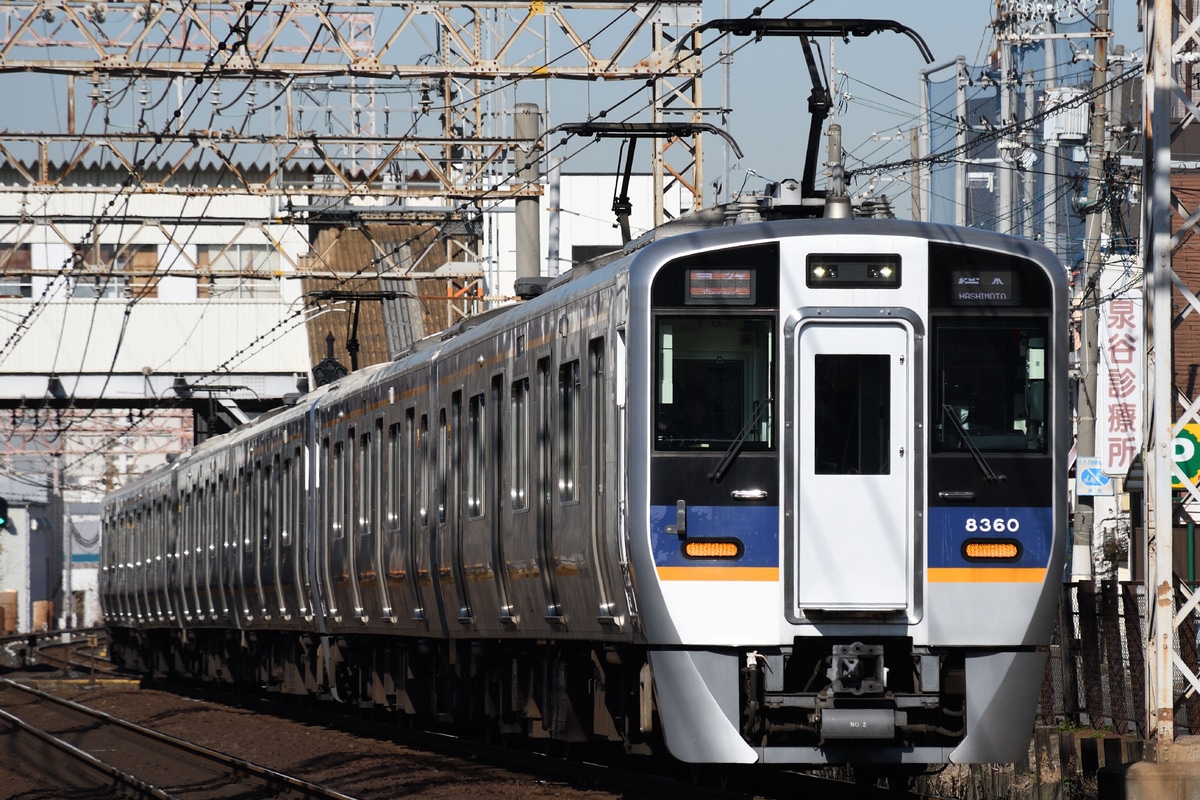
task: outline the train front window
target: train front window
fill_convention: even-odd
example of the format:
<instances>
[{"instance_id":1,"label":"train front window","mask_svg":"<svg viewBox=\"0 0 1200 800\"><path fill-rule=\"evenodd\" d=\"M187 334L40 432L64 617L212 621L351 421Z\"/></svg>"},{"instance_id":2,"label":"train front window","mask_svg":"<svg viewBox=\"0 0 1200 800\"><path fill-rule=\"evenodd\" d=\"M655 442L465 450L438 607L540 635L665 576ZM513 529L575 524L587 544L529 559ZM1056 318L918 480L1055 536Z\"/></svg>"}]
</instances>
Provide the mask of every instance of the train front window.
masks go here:
<instances>
[{"instance_id":1,"label":"train front window","mask_svg":"<svg viewBox=\"0 0 1200 800\"><path fill-rule=\"evenodd\" d=\"M723 314L687 316L661 316L656 323L656 368L654 429L656 449L725 452L734 441L744 436L742 448L747 451L771 450L774 445L774 410L772 406L772 381L774 354L773 318Z\"/></svg>"},{"instance_id":2,"label":"train front window","mask_svg":"<svg viewBox=\"0 0 1200 800\"><path fill-rule=\"evenodd\" d=\"M1033 319L993 319L982 320L947 319L935 322L933 329L933 403L931 407L932 449L937 452L966 451L973 446L981 451L1021 451L1047 452L1047 389L1045 377L1047 330L1045 321Z\"/></svg>"}]
</instances>

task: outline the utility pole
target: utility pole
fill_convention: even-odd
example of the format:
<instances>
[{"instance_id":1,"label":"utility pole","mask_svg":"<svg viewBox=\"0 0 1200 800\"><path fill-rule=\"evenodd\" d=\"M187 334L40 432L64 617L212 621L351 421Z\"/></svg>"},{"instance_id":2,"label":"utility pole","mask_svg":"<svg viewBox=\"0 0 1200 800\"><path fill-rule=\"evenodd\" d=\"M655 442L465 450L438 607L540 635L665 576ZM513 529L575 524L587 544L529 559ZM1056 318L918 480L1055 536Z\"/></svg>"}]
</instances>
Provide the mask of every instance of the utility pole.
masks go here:
<instances>
[{"instance_id":1,"label":"utility pole","mask_svg":"<svg viewBox=\"0 0 1200 800\"><path fill-rule=\"evenodd\" d=\"M1026 165L1023 170L1021 203L1022 213L1022 235L1029 240L1034 240L1034 218L1033 209L1036 195L1035 186L1035 175L1031 165ZM1035 115L1034 78L1032 70L1026 70L1024 77L1024 91L1025 103L1024 114L1025 126L1021 137L1021 154L1032 149L1035 137L1033 131L1028 122Z\"/></svg>"},{"instance_id":2,"label":"utility pole","mask_svg":"<svg viewBox=\"0 0 1200 800\"><path fill-rule=\"evenodd\" d=\"M1045 143L1046 176L1044 185L1046 189L1043 193L1043 240L1057 258L1062 255L1062 248L1059 241L1058 224L1058 196L1057 189L1059 181L1059 145L1058 136L1048 137ZM1044 85L1047 90L1057 88L1057 68L1052 38L1045 43ZM1053 16L1047 20L1047 32L1053 34L1056 21Z\"/></svg>"},{"instance_id":3,"label":"utility pole","mask_svg":"<svg viewBox=\"0 0 1200 800\"><path fill-rule=\"evenodd\" d=\"M1097 376L1099 364L1098 331L1100 293L1098 289L1103 266L1100 247L1105 207L1103 200L1105 176L1107 107L1103 88L1107 81L1108 70L1107 49L1110 36L1110 0L1098 0L1095 11L1093 85L1096 95L1093 100L1089 142L1088 196L1086 205L1084 290L1081 296L1082 312L1079 392L1076 405L1078 414L1076 440L1077 464L1096 455L1096 410L1099 402ZM1080 484L1077 477L1073 525L1071 581L1079 581L1092 579L1092 543L1094 524L1094 497L1078 493Z\"/></svg>"},{"instance_id":4,"label":"utility pole","mask_svg":"<svg viewBox=\"0 0 1200 800\"><path fill-rule=\"evenodd\" d=\"M537 195L521 196L516 202L516 275L518 279L543 275L540 265L540 205ZM538 153L535 152L541 131L538 106L531 103L517 103L514 108L514 138L518 144L514 151L514 169L517 184L534 185L539 177ZM556 274L558 264L554 264L550 274Z\"/></svg>"},{"instance_id":5,"label":"utility pole","mask_svg":"<svg viewBox=\"0 0 1200 800\"><path fill-rule=\"evenodd\" d=\"M998 142L998 154L1001 158L998 171L998 201L996 211L995 231L1010 234L1014 232L1013 215L1013 170L1011 161L1004 157L1007 152L1011 158L1016 143L1007 136ZM1012 125L1015 116L1013 110L1013 69L1012 48L1006 45L1000 48L1000 73L999 80L1000 102L1000 127L1005 128Z\"/></svg>"}]
</instances>

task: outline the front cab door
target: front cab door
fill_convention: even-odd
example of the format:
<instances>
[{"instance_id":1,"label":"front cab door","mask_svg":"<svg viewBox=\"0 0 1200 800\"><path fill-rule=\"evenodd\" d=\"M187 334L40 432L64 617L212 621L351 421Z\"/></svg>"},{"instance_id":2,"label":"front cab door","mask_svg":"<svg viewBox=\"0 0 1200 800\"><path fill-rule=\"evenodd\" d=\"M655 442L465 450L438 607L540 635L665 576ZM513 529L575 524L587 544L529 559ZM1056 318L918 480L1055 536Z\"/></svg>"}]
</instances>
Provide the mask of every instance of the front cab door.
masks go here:
<instances>
[{"instance_id":1,"label":"front cab door","mask_svg":"<svg viewBox=\"0 0 1200 800\"><path fill-rule=\"evenodd\" d=\"M915 460L912 443L914 392L910 328L901 322L880 323L845 320L809 322L794 328L796 365L792 390L794 423L791 439L797 477L794 488L794 615L817 616L824 613L853 612L903 613L913 602L914 568L914 521L912 503Z\"/></svg>"}]
</instances>

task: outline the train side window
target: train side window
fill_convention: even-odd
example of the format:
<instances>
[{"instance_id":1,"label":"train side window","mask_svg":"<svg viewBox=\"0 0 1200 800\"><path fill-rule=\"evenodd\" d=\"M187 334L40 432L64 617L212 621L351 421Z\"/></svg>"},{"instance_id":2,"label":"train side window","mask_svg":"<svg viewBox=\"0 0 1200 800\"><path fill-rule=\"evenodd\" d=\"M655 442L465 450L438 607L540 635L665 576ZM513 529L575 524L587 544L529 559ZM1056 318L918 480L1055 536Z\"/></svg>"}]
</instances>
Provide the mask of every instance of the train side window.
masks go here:
<instances>
[{"instance_id":1,"label":"train side window","mask_svg":"<svg viewBox=\"0 0 1200 800\"><path fill-rule=\"evenodd\" d=\"M256 465L256 481L258 485L258 492L260 508L260 534L262 550L267 550L271 549L272 527L275 521L274 505L273 478L270 463L264 465L260 460Z\"/></svg>"},{"instance_id":2,"label":"train side window","mask_svg":"<svg viewBox=\"0 0 1200 800\"><path fill-rule=\"evenodd\" d=\"M483 496L492 498L487 501L496 503L496 513L503 508L502 499L503 471L505 466L504 449L506 445L504 427L504 392L505 382L503 373L492 377L490 396L491 411L487 424L485 451L491 456L485 455L483 459L483 469L491 468L489 487L484 487ZM490 496L487 489L491 490Z\"/></svg>"},{"instance_id":3,"label":"train side window","mask_svg":"<svg viewBox=\"0 0 1200 800\"><path fill-rule=\"evenodd\" d=\"M200 555L205 548L204 526L200 524L202 520L212 519L208 512L208 500L205 483L198 483L194 493L195 510L193 514L195 529L193 544L196 554Z\"/></svg>"},{"instance_id":4,"label":"train side window","mask_svg":"<svg viewBox=\"0 0 1200 800\"><path fill-rule=\"evenodd\" d=\"M375 441L369 432L360 436L358 452L358 488L356 529L360 536L370 535L372 528L372 519L377 496L375 490L377 483L377 460L374 449Z\"/></svg>"},{"instance_id":5,"label":"train side window","mask_svg":"<svg viewBox=\"0 0 1200 800\"><path fill-rule=\"evenodd\" d=\"M743 451L768 451L774 448L773 378L775 353L774 322L772 316L723 314L719 315L662 315L656 320L655 381L655 441L657 450L705 451L720 455L744 432Z\"/></svg>"},{"instance_id":6,"label":"train side window","mask_svg":"<svg viewBox=\"0 0 1200 800\"><path fill-rule=\"evenodd\" d=\"M483 452L484 448L484 394L470 396L468 406L468 416L466 480L466 492L467 512L469 517L476 518L483 516L484 508Z\"/></svg>"},{"instance_id":7,"label":"train side window","mask_svg":"<svg viewBox=\"0 0 1200 800\"><path fill-rule=\"evenodd\" d=\"M329 498L329 514L328 525L334 539L341 539L344 534L345 496L345 465L344 444L341 440L333 443L329 482L326 493Z\"/></svg>"},{"instance_id":8,"label":"train side window","mask_svg":"<svg viewBox=\"0 0 1200 800\"><path fill-rule=\"evenodd\" d=\"M378 418L375 422L371 443L371 479L369 504L370 514L370 532L382 522L381 493L381 485L384 478L383 462L384 432L384 424L382 418Z\"/></svg>"},{"instance_id":9,"label":"train side window","mask_svg":"<svg viewBox=\"0 0 1200 800\"><path fill-rule=\"evenodd\" d=\"M269 509L271 525L268 546L277 538L282 539L283 513L281 460L279 454L274 454L269 469L269 484L270 502ZM275 535L278 530L279 536Z\"/></svg>"},{"instance_id":10,"label":"train side window","mask_svg":"<svg viewBox=\"0 0 1200 800\"><path fill-rule=\"evenodd\" d=\"M180 495L177 535L175 545L172 549L175 557L186 555L190 536L190 512L191 492L185 488Z\"/></svg>"},{"instance_id":11,"label":"train side window","mask_svg":"<svg viewBox=\"0 0 1200 800\"><path fill-rule=\"evenodd\" d=\"M528 508L529 454L530 447L529 426L529 378L520 378L512 384L510 400L511 460L511 503L513 510L523 510Z\"/></svg>"},{"instance_id":12,"label":"train side window","mask_svg":"<svg viewBox=\"0 0 1200 800\"><path fill-rule=\"evenodd\" d=\"M428 441L429 430L428 415L422 413L415 441L414 463L418 465L420 472L417 484L419 516L420 525L427 528L429 516L428 510L429 494L429 459L425 452Z\"/></svg>"},{"instance_id":13,"label":"train side window","mask_svg":"<svg viewBox=\"0 0 1200 800\"><path fill-rule=\"evenodd\" d=\"M237 473L237 483L231 488L236 499L234 513L238 529L235 535L237 539L235 543L239 551L244 550L246 545L253 541L251 537L251 526L255 517L252 478L252 470L240 466Z\"/></svg>"},{"instance_id":14,"label":"train side window","mask_svg":"<svg viewBox=\"0 0 1200 800\"><path fill-rule=\"evenodd\" d=\"M402 479L403 474L401 456L401 423L393 423L388 428L386 460L387 464L387 477L385 487L385 507L386 524L389 529L395 529L399 528L400 512L400 496L403 484Z\"/></svg>"},{"instance_id":15,"label":"train side window","mask_svg":"<svg viewBox=\"0 0 1200 800\"><path fill-rule=\"evenodd\" d=\"M308 495L305 483L305 462L304 451L301 446L296 446L292 460L295 466L293 472L294 525L297 536L302 533L306 524Z\"/></svg>"},{"instance_id":16,"label":"train side window","mask_svg":"<svg viewBox=\"0 0 1200 800\"><path fill-rule=\"evenodd\" d=\"M463 453L465 431L464 420L463 393L455 390L451 397L451 403L446 430L446 460L443 469L445 488L441 504L445 511L445 518L455 522L461 516Z\"/></svg>"},{"instance_id":17,"label":"train side window","mask_svg":"<svg viewBox=\"0 0 1200 800\"><path fill-rule=\"evenodd\" d=\"M221 551L230 545L230 535L233 527L227 517L227 498L228 488L225 476L222 472L217 478L216 490L212 498L214 517L218 522L217 528L213 532L213 546L210 550L210 557L215 560L220 558Z\"/></svg>"},{"instance_id":18,"label":"train side window","mask_svg":"<svg viewBox=\"0 0 1200 800\"><path fill-rule=\"evenodd\" d=\"M576 500L577 458L577 432L578 400L580 385L580 365L578 359L559 366L558 391L558 484L559 498L561 502L570 502Z\"/></svg>"},{"instance_id":19,"label":"train side window","mask_svg":"<svg viewBox=\"0 0 1200 800\"><path fill-rule=\"evenodd\" d=\"M281 547L291 547L295 516L295 505L297 496L294 483L295 477L292 458L282 459L281 490L280 502L281 514Z\"/></svg>"},{"instance_id":20,"label":"train side window","mask_svg":"<svg viewBox=\"0 0 1200 800\"><path fill-rule=\"evenodd\" d=\"M415 409L410 407L405 413L405 439L403 459L407 498L402 498L402 519L406 520L406 525L418 524L424 526L424 510L420 482L421 476L419 439L421 430L417 427ZM414 514L419 514L420 518L416 520L411 519Z\"/></svg>"},{"instance_id":21,"label":"train side window","mask_svg":"<svg viewBox=\"0 0 1200 800\"><path fill-rule=\"evenodd\" d=\"M439 411L439 429L440 433L436 450L436 464L434 472L437 482L437 524L445 524L447 516L448 462L448 456L451 451L452 429L446 410L444 408Z\"/></svg>"}]
</instances>

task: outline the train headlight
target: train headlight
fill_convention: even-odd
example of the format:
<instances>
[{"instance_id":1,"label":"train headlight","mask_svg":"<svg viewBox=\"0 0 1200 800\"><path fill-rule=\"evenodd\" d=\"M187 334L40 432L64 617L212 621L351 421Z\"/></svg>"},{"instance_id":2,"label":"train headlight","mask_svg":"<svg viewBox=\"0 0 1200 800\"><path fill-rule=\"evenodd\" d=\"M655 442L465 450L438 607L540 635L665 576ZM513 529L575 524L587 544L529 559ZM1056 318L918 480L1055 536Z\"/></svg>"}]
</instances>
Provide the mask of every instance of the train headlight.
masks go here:
<instances>
[{"instance_id":1,"label":"train headlight","mask_svg":"<svg viewBox=\"0 0 1200 800\"><path fill-rule=\"evenodd\" d=\"M813 281L829 281L836 280L838 276L837 266L828 264L823 264L819 263L811 266L811 270L810 274Z\"/></svg>"},{"instance_id":2,"label":"train headlight","mask_svg":"<svg viewBox=\"0 0 1200 800\"><path fill-rule=\"evenodd\" d=\"M1017 559L1020 555L1021 550L1019 542L1012 540L969 540L963 544L963 554L966 559L974 561L987 560L1011 561Z\"/></svg>"}]
</instances>

